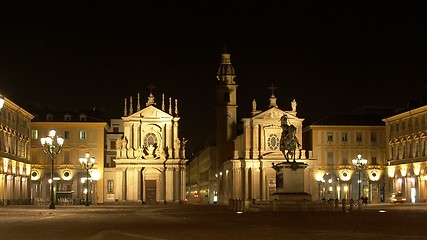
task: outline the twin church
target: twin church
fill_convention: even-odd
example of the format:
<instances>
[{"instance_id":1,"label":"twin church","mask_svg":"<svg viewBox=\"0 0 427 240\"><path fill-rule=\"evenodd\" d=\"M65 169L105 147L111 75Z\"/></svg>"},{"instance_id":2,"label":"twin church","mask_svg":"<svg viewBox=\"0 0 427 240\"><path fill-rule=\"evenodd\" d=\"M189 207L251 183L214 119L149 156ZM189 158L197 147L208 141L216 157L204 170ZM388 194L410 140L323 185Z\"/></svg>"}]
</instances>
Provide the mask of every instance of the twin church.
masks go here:
<instances>
[{"instance_id":1,"label":"twin church","mask_svg":"<svg viewBox=\"0 0 427 240\"><path fill-rule=\"evenodd\" d=\"M269 200L276 189L276 170L272 167L285 161L285 157L279 146L282 132L281 120L284 115L289 124L294 126L296 139L301 143L302 135L302 125L303 119L297 117L297 100L290 101L289 110L281 110L277 104L273 89L269 101L268 109L264 111L258 109L256 100L252 100L252 115L242 119L244 133L238 134L237 129L240 121L237 117L237 84L235 80L236 75L228 51L221 54L221 62L217 73L216 96L216 121L215 142L201 150L190 162L185 155L185 139L180 139L178 129L177 101L169 100L168 108L163 95L161 104L157 105L151 92L144 108L141 108L140 99L138 95L135 113L132 98L125 102L123 121L124 132L123 137L117 140L116 155L114 159L115 168L105 168L104 182L113 181L117 187L114 196L108 197L120 201L142 202L146 203L155 202L195 202L226 203L233 198L240 199ZM299 145L295 155L297 161L308 165L314 159L311 152L303 150ZM308 178L310 170L301 169L302 173Z\"/></svg>"},{"instance_id":2,"label":"twin church","mask_svg":"<svg viewBox=\"0 0 427 240\"><path fill-rule=\"evenodd\" d=\"M50 128L54 128L65 136L63 151L55 161L54 182L56 193L78 202L87 197L95 204L112 203L182 203L186 202L218 204L228 204L230 199L238 199L248 201L270 201L281 188L296 192L309 193L315 201L324 198L356 198L360 194L369 196L372 202L379 201L384 173L383 168L385 147L382 143L384 126L339 127L335 130L326 129L321 126L310 126L307 131L309 135L304 135L303 123L304 119L297 116L297 102L294 98L284 110L279 108L273 87L269 100L269 105L262 109L257 103L256 99L248 103L252 109L249 115L238 120L237 107L238 84L230 53L223 51L217 73L215 102L216 120L215 139L190 158L186 156L186 139L180 137L179 128L178 100L162 95L160 99L156 99L151 92L145 101L140 100L139 93L134 102L134 98L125 99L123 115L120 119L112 119L109 127L106 123L85 122L86 114L80 113L79 120L73 121L69 113L65 114L65 120L55 121L52 117L44 119L37 114L32 124L31 149L31 185L28 195L42 202L49 198L51 164L41 149L38 136L48 132ZM288 160L289 152L281 148L281 136L283 132L283 119L286 119L286 125L292 126L297 144L294 152L291 156L296 165L305 167L283 172L282 178L278 178L278 167ZM360 153L369 157L372 166L364 172L356 172L349 162L350 158ZM97 159L94 168L90 170L91 177L87 178L78 160L86 151ZM346 135L345 141L341 138L342 146L336 147L334 135ZM358 140L371 133L371 142L365 143ZM298 174L297 180L291 178L285 173ZM373 134L380 140L372 143ZM86 185L85 180L90 180L92 185ZM347 141L347 137L356 139L355 144L351 139Z\"/></svg>"}]
</instances>

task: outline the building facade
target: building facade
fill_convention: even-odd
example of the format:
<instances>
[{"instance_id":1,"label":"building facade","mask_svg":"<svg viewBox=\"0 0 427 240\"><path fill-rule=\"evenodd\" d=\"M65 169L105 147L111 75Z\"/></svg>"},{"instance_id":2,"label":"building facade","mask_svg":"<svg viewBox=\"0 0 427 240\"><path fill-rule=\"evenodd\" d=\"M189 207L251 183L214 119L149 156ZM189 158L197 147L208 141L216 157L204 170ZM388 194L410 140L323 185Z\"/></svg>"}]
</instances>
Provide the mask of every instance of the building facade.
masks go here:
<instances>
[{"instance_id":1,"label":"building facade","mask_svg":"<svg viewBox=\"0 0 427 240\"><path fill-rule=\"evenodd\" d=\"M105 197L105 202L160 203L181 203L185 201L186 178L186 168L185 145L187 140L179 137L179 120L177 99L173 103L170 97L168 107L163 96L161 105L159 109L151 92L144 108L141 108L139 93L135 109L133 104L132 97L129 98L129 106L125 98L124 115L119 121L115 121L117 128L109 138L110 149L115 149L115 156L112 160L114 167L105 168L105 175L104 186L106 190ZM113 139L120 136L120 131L124 131L122 136L116 140L116 145L112 148Z\"/></svg>"},{"instance_id":2,"label":"building facade","mask_svg":"<svg viewBox=\"0 0 427 240\"><path fill-rule=\"evenodd\" d=\"M303 129L303 146L316 152L317 156L317 161L313 166L313 174L310 179L313 181L311 192L314 200L343 199L350 199L357 200L362 197L368 197L369 201L376 203L385 201L385 184L384 179L385 173L384 165L386 161L385 152L385 128L381 121L381 117L374 115L351 115L347 114L330 116L308 126ZM353 162L360 153L362 158L367 160L367 164L361 169L357 169Z\"/></svg>"},{"instance_id":3,"label":"building facade","mask_svg":"<svg viewBox=\"0 0 427 240\"><path fill-rule=\"evenodd\" d=\"M31 124L32 131L31 138L31 197L35 203L40 205L49 204L50 192L50 181L53 181L55 204L83 204L88 196L90 204L102 204L104 201L104 185L103 187L104 173L105 137L108 129L108 125L103 117L101 118L96 117L97 111L36 111L34 120ZM53 164L53 180L51 179L52 167L52 161L50 155L45 153L39 139L47 136L50 130L56 130L56 134L64 138L64 143L62 147L62 151L56 155ZM89 174L78 159L85 157L86 153L95 158L94 166L89 170Z\"/></svg>"},{"instance_id":4,"label":"building facade","mask_svg":"<svg viewBox=\"0 0 427 240\"><path fill-rule=\"evenodd\" d=\"M427 105L416 107L383 119L386 126L386 145L387 153L386 157L387 161L387 189L388 195L395 193L401 192L409 202L425 202L427 198L427 123Z\"/></svg>"},{"instance_id":5,"label":"building facade","mask_svg":"<svg viewBox=\"0 0 427 240\"><path fill-rule=\"evenodd\" d=\"M7 98L0 95L4 101L4 105L0 107L0 205L19 204L31 204L30 185L30 172L31 168L30 161L30 137L31 121L34 116Z\"/></svg>"}]
</instances>

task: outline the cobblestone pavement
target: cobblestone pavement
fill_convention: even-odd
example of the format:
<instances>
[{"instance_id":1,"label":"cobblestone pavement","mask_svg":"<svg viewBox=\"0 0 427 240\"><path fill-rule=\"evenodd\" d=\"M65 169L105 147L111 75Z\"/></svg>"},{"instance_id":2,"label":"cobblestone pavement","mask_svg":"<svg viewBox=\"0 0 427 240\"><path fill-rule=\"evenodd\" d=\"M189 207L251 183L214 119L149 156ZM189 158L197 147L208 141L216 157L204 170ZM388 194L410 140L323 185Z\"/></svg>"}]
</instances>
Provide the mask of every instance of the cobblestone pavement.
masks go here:
<instances>
[{"instance_id":1,"label":"cobblestone pavement","mask_svg":"<svg viewBox=\"0 0 427 240\"><path fill-rule=\"evenodd\" d=\"M233 211L222 205L188 205L160 204L158 205L124 205L72 206L59 206L55 209L50 209L46 206L8 206L0 207L0 239L86 239L90 240L113 239L140 239L155 240L178 239L201 239L205 240L216 239L321 239L385 239L389 240L420 239L427 239L426 231L427 221L427 204L402 204L396 205L386 204L370 205L362 211L346 211L318 210L248 211L241 213Z\"/></svg>"}]
</instances>

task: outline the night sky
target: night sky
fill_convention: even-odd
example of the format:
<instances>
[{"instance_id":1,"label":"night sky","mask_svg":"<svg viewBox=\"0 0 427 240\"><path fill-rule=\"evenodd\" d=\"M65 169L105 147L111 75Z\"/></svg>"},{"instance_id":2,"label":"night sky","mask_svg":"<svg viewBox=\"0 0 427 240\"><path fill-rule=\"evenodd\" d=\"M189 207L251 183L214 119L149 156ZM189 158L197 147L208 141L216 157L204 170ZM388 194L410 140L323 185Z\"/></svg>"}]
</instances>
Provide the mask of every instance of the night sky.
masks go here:
<instances>
[{"instance_id":1,"label":"night sky","mask_svg":"<svg viewBox=\"0 0 427 240\"><path fill-rule=\"evenodd\" d=\"M2 5L0 12L0 93L22 106L32 103L63 109L97 108L105 110L110 117L122 116L124 99L133 96L135 104L137 93L141 94L142 103L146 102L150 84L154 85L153 93L160 108L161 94L178 99L180 120L180 136L189 140L187 152L191 153L214 132L216 73L220 63L220 56L223 46L227 44L237 76L239 117L249 116L252 99L257 99L258 109L266 109L271 92L268 88L272 83L278 88L274 91L280 109L290 110L290 101L296 98L298 115L307 124L331 114L344 113L361 106L374 105L399 106L426 93L427 71L426 6L387 3L372 5L371 1L352 3L329 0L327 4L302 1L282 1L280 5L250 1L220 3L216 1L204 1L191 5L177 2L139 5L104 2L79 4L72 2L58 6L24 5L20 6Z\"/></svg>"}]
</instances>

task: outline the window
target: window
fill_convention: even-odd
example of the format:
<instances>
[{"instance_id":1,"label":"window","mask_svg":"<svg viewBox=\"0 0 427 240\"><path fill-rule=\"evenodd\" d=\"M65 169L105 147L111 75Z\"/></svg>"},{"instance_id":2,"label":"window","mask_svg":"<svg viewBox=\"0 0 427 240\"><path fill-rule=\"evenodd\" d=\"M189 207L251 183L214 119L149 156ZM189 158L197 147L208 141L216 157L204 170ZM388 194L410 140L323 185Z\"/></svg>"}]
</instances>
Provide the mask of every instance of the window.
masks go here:
<instances>
[{"instance_id":1,"label":"window","mask_svg":"<svg viewBox=\"0 0 427 240\"><path fill-rule=\"evenodd\" d=\"M334 164L333 157L333 152L328 152L327 155L327 165L333 165Z\"/></svg>"},{"instance_id":2,"label":"window","mask_svg":"<svg viewBox=\"0 0 427 240\"><path fill-rule=\"evenodd\" d=\"M65 131L64 134L64 139L70 139L70 132L69 131Z\"/></svg>"},{"instance_id":3,"label":"window","mask_svg":"<svg viewBox=\"0 0 427 240\"><path fill-rule=\"evenodd\" d=\"M113 132L119 132L119 127L113 127Z\"/></svg>"},{"instance_id":4,"label":"window","mask_svg":"<svg viewBox=\"0 0 427 240\"><path fill-rule=\"evenodd\" d=\"M361 132L357 132L356 135L356 142L360 143L361 141L362 143L362 133Z\"/></svg>"},{"instance_id":5,"label":"window","mask_svg":"<svg viewBox=\"0 0 427 240\"><path fill-rule=\"evenodd\" d=\"M87 135L86 137L86 132L84 131L80 131L80 135L79 133L80 139L86 139Z\"/></svg>"},{"instance_id":6,"label":"window","mask_svg":"<svg viewBox=\"0 0 427 240\"><path fill-rule=\"evenodd\" d=\"M377 139L376 133L374 132L372 132L371 135L371 141L372 143L376 143Z\"/></svg>"},{"instance_id":7,"label":"window","mask_svg":"<svg viewBox=\"0 0 427 240\"><path fill-rule=\"evenodd\" d=\"M53 121L53 115L51 114L47 114L46 117L46 121Z\"/></svg>"},{"instance_id":8,"label":"window","mask_svg":"<svg viewBox=\"0 0 427 240\"><path fill-rule=\"evenodd\" d=\"M347 141L348 135L345 131L345 133L342 133L342 142L347 142L348 140Z\"/></svg>"},{"instance_id":9,"label":"window","mask_svg":"<svg viewBox=\"0 0 427 240\"><path fill-rule=\"evenodd\" d=\"M85 114L81 114L80 117L80 121L86 121L87 120L87 116Z\"/></svg>"},{"instance_id":10,"label":"window","mask_svg":"<svg viewBox=\"0 0 427 240\"><path fill-rule=\"evenodd\" d=\"M333 133L329 132L327 134L327 140L328 142L332 142L333 140Z\"/></svg>"},{"instance_id":11,"label":"window","mask_svg":"<svg viewBox=\"0 0 427 240\"><path fill-rule=\"evenodd\" d=\"M71 115L70 114L66 114L64 117L64 121L71 121Z\"/></svg>"},{"instance_id":12,"label":"window","mask_svg":"<svg viewBox=\"0 0 427 240\"><path fill-rule=\"evenodd\" d=\"M371 164L374 165L378 165L376 156L372 156L371 160Z\"/></svg>"},{"instance_id":13,"label":"window","mask_svg":"<svg viewBox=\"0 0 427 240\"><path fill-rule=\"evenodd\" d=\"M270 134L267 140L268 149L271 150L277 150L279 145L279 139L277 135L275 134Z\"/></svg>"},{"instance_id":14,"label":"window","mask_svg":"<svg viewBox=\"0 0 427 240\"><path fill-rule=\"evenodd\" d=\"M32 139L38 139L38 130L34 129L32 131Z\"/></svg>"},{"instance_id":15,"label":"window","mask_svg":"<svg viewBox=\"0 0 427 240\"><path fill-rule=\"evenodd\" d=\"M110 140L110 148L111 150L115 150L116 148L116 141L118 140L113 139L115 140Z\"/></svg>"},{"instance_id":16,"label":"window","mask_svg":"<svg viewBox=\"0 0 427 240\"><path fill-rule=\"evenodd\" d=\"M145 136L144 141L144 146L151 146L149 145L156 146L157 144L157 138L155 134L153 133L149 133Z\"/></svg>"},{"instance_id":17,"label":"window","mask_svg":"<svg viewBox=\"0 0 427 240\"><path fill-rule=\"evenodd\" d=\"M114 181L112 180L108 180L107 183L107 192L109 193L113 193L114 191Z\"/></svg>"}]
</instances>

